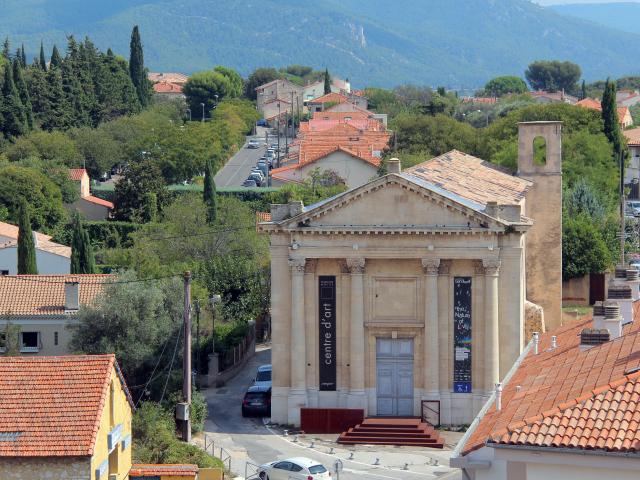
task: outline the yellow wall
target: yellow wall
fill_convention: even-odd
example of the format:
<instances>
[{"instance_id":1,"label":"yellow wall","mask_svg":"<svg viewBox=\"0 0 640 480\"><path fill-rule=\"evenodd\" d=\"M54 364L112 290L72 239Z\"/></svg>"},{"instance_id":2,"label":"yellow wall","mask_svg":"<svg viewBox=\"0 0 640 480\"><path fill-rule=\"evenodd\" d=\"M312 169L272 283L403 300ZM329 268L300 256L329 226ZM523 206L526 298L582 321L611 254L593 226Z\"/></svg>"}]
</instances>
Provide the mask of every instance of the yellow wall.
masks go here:
<instances>
[{"instance_id":1,"label":"yellow wall","mask_svg":"<svg viewBox=\"0 0 640 480\"><path fill-rule=\"evenodd\" d=\"M107 394L94 449L94 454L91 461L91 480L107 480L110 474L117 474L117 480L126 479L132 463L131 454L131 444L130 440L126 450L122 448L123 440L131 435L132 410L120 380L114 368L111 375L111 381L114 387L114 408L112 419L111 406L111 389L109 388ZM122 433L115 448L111 453L113 457L117 456L117 464L112 466L112 471L107 470L100 478L96 477L96 471L103 462L109 459L109 455L107 439L108 435L117 424L122 424Z\"/></svg>"},{"instance_id":2,"label":"yellow wall","mask_svg":"<svg viewBox=\"0 0 640 480\"><path fill-rule=\"evenodd\" d=\"M198 480L223 480L223 470L219 468L200 468L198 475Z\"/></svg>"}]
</instances>

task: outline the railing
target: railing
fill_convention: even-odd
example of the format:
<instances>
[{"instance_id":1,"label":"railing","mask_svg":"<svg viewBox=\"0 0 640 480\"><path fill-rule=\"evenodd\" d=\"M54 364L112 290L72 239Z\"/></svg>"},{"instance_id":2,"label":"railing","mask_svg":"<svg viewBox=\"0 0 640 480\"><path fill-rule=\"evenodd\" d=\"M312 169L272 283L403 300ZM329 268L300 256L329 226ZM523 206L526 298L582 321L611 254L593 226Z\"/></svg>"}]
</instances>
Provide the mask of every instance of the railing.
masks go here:
<instances>
[{"instance_id":1,"label":"railing","mask_svg":"<svg viewBox=\"0 0 640 480\"><path fill-rule=\"evenodd\" d=\"M205 434L204 441L204 450L211 455L220 459L229 473L231 472L231 455L224 448L220 446L216 448L215 441L214 439ZM223 474L223 478L225 477Z\"/></svg>"},{"instance_id":2,"label":"railing","mask_svg":"<svg viewBox=\"0 0 640 480\"><path fill-rule=\"evenodd\" d=\"M218 372L220 373L231 368L244 359L247 353L254 353L249 351L254 344L255 336L255 324L250 327L247 333L240 343L219 355L219 363Z\"/></svg>"},{"instance_id":3,"label":"railing","mask_svg":"<svg viewBox=\"0 0 640 480\"><path fill-rule=\"evenodd\" d=\"M422 421L431 424L432 426L436 426L440 425L440 400L421 400L421 413Z\"/></svg>"},{"instance_id":4,"label":"railing","mask_svg":"<svg viewBox=\"0 0 640 480\"><path fill-rule=\"evenodd\" d=\"M245 466L244 477L245 480L255 480L260 479L259 474L260 473L259 466L250 462L246 462Z\"/></svg>"}]
</instances>

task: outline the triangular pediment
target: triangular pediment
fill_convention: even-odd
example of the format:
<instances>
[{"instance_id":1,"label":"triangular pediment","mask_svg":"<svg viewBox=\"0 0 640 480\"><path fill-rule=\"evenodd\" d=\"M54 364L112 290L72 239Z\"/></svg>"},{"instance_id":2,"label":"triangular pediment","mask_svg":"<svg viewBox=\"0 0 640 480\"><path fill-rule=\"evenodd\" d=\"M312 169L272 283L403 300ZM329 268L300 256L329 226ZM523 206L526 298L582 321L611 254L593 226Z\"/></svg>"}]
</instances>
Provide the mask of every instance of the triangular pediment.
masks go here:
<instances>
[{"instance_id":1,"label":"triangular pediment","mask_svg":"<svg viewBox=\"0 0 640 480\"><path fill-rule=\"evenodd\" d=\"M480 205L476 206L450 198L423 185L419 185L396 175L388 175L355 189L346 192L314 206L307 207L303 213L284 221L281 225L286 228L324 228L339 227L343 229L370 227L425 229L447 230L504 228L506 223L484 214Z\"/></svg>"}]
</instances>

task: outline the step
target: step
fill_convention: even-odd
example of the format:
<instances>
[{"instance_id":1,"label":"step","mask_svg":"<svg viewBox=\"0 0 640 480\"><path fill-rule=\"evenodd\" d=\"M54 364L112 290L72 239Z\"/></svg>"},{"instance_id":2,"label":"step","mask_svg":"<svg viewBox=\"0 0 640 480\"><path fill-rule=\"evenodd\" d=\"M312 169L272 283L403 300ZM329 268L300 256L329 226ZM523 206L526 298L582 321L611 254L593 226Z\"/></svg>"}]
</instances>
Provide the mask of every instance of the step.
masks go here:
<instances>
[{"instance_id":1,"label":"step","mask_svg":"<svg viewBox=\"0 0 640 480\"><path fill-rule=\"evenodd\" d=\"M383 441L402 441L432 443L436 443L440 440L436 437L409 437L401 436L397 437L379 436L373 436L353 434L347 434L345 435L341 435L339 439L346 439L354 441L366 441L370 440Z\"/></svg>"},{"instance_id":2,"label":"step","mask_svg":"<svg viewBox=\"0 0 640 480\"><path fill-rule=\"evenodd\" d=\"M429 434L435 431L433 427L426 425L422 427L418 428L407 428L385 427L374 427L358 425L352 429L365 432L379 433L392 432L417 433L422 433Z\"/></svg>"},{"instance_id":3,"label":"step","mask_svg":"<svg viewBox=\"0 0 640 480\"><path fill-rule=\"evenodd\" d=\"M362 432L358 430L350 431L342 434L348 436L368 437L391 438L433 438L433 436L421 433L404 433L390 432L380 433Z\"/></svg>"},{"instance_id":4,"label":"step","mask_svg":"<svg viewBox=\"0 0 640 480\"><path fill-rule=\"evenodd\" d=\"M391 442L387 441L370 440L362 441L355 441L347 439L343 440L339 438L338 443L342 444L379 445L407 446L418 447L425 447L442 449L444 446L443 442L437 443L417 442L395 441Z\"/></svg>"},{"instance_id":5,"label":"step","mask_svg":"<svg viewBox=\"0 0 640 480\"><path fill-rule=\"evenodd\" d=\"M361 425L369 427L379 427L383 428L386 427L409 428L415 428L424 423L419 419L394 419L372 418L364 419Z\"/></svg>"}]
</instances>

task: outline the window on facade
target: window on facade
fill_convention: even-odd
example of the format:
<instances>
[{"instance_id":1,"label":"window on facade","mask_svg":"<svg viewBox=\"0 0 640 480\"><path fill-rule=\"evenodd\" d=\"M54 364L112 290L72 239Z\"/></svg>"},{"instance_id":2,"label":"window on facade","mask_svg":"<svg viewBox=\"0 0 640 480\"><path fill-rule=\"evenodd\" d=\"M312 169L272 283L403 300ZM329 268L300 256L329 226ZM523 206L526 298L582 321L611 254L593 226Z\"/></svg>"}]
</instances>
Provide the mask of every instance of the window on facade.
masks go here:
<instances>
[{"instance_id":1,"label":"window on facade","mask_svg":"<svg viewBox=\"0 0 640 480\"><path fill-rule=\"evenodd\" d=\"M4 332L0 332L0 353L6 351L6 333Z\"/></svg>"},{"instance_id":2,"label":"window on facade","mask_svg":"<svg viewBox=\"0 0 640 480\"><path fill-rule=\"evenodd\" d=\"M59 341L58 332L54 332L54 345L56 345L57 346Z\"/></svg>"},{"instance_id":3,"label":"window on facade","mask_svg":"<svg viewBox=\"0 0 640 480\"><path fill-rule=\"evenodd\" d=\"M8 276L9 274L9 270L0 270L0 276Z\"/></svg>"},{"instance_id":4,"label":"window on facade","mask_svg":"<svg viewBox=\"0 0 640 480\"><path fill-rule=\"evenodd\" d=\"M21 352L37 352L39 349L39 332L21 332Z\"/></svg>"}]
</instances>

